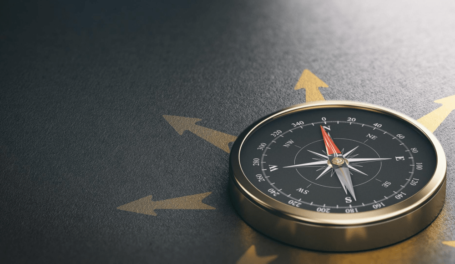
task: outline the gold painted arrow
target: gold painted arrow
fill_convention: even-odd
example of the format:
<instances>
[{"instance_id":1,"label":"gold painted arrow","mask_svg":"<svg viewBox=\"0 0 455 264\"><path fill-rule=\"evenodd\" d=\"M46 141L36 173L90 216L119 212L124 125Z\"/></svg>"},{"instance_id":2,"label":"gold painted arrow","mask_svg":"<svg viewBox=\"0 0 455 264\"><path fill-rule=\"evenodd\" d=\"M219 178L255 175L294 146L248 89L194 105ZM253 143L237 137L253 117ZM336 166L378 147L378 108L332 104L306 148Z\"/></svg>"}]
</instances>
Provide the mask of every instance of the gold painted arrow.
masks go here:
<instances>
[{"instance_id":1,"label":"gold painted arrow","mask_svg":"<svg viewBox=\"0 0 455 264\"><path fill-rule=\"evenodd\" d=\"M294 90L305 89L306 93L306 102L317 101L325 100L319 89L321 87L327 88L329 86L328 85L307 69L305 69L302 74L294 89Z\"/></svg>"},{"instance_id":2,"label":"gold painted arrow","mask_svg":"<svg viewBox=\"0 0 455 264\"><path fill-rule=\"evenodd\" d=\"M152 195L150 195L140 199L121 206L117 207L117 209L136 213L149 215L156 216L155 210L160 209L173 209L196 210L212 210L216 208L203 203L202 200L206 197L212 193L210 192L198 194L175 198L159 201L152 201Z\"/></svg>"},{"instance_id":3,"label":"gold painted arrow","mask_svg":"<svg viewBox=\"0 0 455 264\"><path fill-rule=\"evenodd\" d=\"M442 243L448 246L455 247L455 241L443 241Z\"/></svg>"},{"instance_id":4,"label":"gold painted arrow","mask_svg":"<svg viewBox=\"0 0 455 264\"><path fill-rule=\"evenodd\" d=\"M257 255L255 245L252 245L241 257L236 263L237 264L267 264L269 263L278 257L277 255L265 256L261 256L261 257Z\"/></svg>"},{"instance_id":5,"label":"gold painted arrow","mask_svg":"<svg viewBox=\"0 0 455 264\"><path fill-rule=\"evenodd\" d=\"M230 152L229 143L236 141L236 137L228 134L224 133L211 129L194 124L202 119L183 117L177 116L163 115L167 122L181 135L187 130L200 137L212 144L228 153Z\"/></svg>"},{"instance_id":6,"label":"gold painted arrow","mask_svg":"<svg viewBox=\"0 0 455 264\"><path fill-rule=\"evenodd\" d=\"M448 116L451 112L451 111L455 110L455 95L451 95L453 96L445 97L445 98L434 101L436 103L442 104L442 106L433 111L419 119L418 121L426 127L433 133Z\"/></svg>"}]
</instances>

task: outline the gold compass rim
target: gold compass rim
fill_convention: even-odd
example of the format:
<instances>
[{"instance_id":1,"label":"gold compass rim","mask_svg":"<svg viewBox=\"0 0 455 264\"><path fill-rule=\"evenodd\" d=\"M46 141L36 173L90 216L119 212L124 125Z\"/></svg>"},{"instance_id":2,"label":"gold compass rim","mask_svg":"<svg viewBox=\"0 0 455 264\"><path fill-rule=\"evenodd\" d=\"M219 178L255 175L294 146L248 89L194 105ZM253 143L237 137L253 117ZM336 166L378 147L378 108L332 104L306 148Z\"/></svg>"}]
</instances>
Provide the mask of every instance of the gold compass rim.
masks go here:
<instances>
[{"instance_id":1,"label":"gold compass rim","mask_svg":"<svg viewBox=\"0 0 455 264\"><path fill-rule=\"evenodd\" d=\"M320 101L295 105L281 110L264 117L254 123L241 134L232 147L230 158L230 162L231 178L239 190L249 199L260 207L278 216L300 222L314 225L335 226L352 226L367 225L391 220L410 213L420 208L436 194L438 193L442 186L446 177L447 163L443 148L435 136L425 127L417 121L406 115L391 109L373 104L351 101ZM343 213L322 213L301 208L296 208L276 200L263 193L250 182L242 170L240 163L240 155L244 143L249 137L255 131L264 124L276 118L296 112L318 109L322 108L348 108L361 109L380 113L390 115L409 123L424 134L434 147L437 161L436 168L430 181L415 194L408 198L395 204L382 208L370 211L351 214Z\"/></svg>"}]
</instances>

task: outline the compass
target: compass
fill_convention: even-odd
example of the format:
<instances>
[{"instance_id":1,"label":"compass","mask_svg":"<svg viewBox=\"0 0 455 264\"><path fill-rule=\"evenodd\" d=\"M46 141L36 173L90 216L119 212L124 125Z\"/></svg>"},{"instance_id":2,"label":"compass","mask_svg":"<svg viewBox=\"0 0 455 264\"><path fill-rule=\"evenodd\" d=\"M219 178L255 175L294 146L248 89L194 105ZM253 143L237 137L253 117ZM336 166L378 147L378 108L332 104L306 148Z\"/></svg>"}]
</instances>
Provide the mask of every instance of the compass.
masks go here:
<instances>
[{"instance_id":1,"label":"compass","mask_svg":"<svg viewBox=\"0 0 455 264\"><path fill-rule=\"evenodd\" d=\"M234 143L230 155L231 195L234 206L242 218L255 229L282 242L303 248L325 251L351 251L366 250L396 243L410 237L425 228L437 217L443 206L445 198L446 160L442 147L433 134L416 121L398 112L372 104L344 101L323 101L294 106L277 112L260 119L244 131Z\"/></svg>"}]
</instances>

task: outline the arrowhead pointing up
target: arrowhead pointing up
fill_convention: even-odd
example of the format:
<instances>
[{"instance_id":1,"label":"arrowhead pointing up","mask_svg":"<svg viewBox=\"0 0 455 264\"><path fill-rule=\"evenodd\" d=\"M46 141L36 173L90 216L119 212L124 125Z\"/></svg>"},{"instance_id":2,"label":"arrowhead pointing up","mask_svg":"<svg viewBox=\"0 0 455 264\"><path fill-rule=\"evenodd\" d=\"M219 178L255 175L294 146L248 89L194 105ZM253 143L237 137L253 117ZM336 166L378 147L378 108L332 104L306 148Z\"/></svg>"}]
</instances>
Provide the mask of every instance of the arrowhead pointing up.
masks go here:
<instances>
[{"instance_id":1,"label":"arrowhead pointing up","mask_svg":"<svg viewBox=\"0 0 455 264\"><path fill-rule=\"evenodd\" d=\"M325 100L323 96L320 92L318 88L323 87L327 89L328 85L307 69L305 69L302 74L294 89L294 90L305 89L306 91L306 102L315 101Z\"/></svg>"},{"instance_id":2,"label":"arrowhead pointing up","mask_svg":"<svg viewBox=\"0 0 455 264\"><path fill-rule=\"evenodd\" d=\"M178 134L182 135L184 131L189 130L194 127L196 122L201 121L201 119L195 118L191 118L176 116L167 115L163 115L163 116L166 120L176 131Z\"/></svg>"},{"instance_id":3,"label":"arrowhead pointing up","mask_svg":"<svg viewBox=\"0 0 455 264\"><path fill-rule=\"evenodd\" d=\"M436 103L442 104L443 106L451 108L453 110L455 110L455 95L454 95L447 97L434 101Z\"/></svg>"}]
</instances>

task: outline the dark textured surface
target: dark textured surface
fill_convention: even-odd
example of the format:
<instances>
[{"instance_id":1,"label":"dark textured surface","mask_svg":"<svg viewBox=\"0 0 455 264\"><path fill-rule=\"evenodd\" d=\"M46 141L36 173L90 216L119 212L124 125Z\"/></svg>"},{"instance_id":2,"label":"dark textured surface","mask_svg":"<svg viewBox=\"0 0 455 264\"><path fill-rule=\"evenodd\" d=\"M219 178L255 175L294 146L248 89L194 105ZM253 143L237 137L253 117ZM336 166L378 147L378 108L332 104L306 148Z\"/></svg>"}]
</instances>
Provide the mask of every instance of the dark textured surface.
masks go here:
<instances>
[{"instance_id":1,"label":"dark textured surface","mask_svg":"<svg viewBox=\"0 0 455 264\"><path fill-rule=\"evenodd\" d=\"M388 262L411 263L455 263L455 248L443 245L442 241L455 240L455 195L454 168L450 161L455 159L455 112L434 132L444 146L449 161L447 202L442 214L429 228L407 241L384 249L352 254L328 254L297 249L271 240L254 231L239 219L228 200L228 154L187 131L180 137L161 115L183 116L203 119L198 125L235 135L261 116L305 100L305 91L293 89L303 70L309 69L330 86L320 89L325 99L362 101L387 106L417 119L439 107L434 101L455 94L455 5L453 1L280 1L258 0L236 1L162 1L0 1L0 209L0 257L4 263L107 263L235 263L251 245L255 245L259 255L279 255L274 263L309 263L330 262L343 263ZM116 210L119 206L149 195L161 200L206 192L213 192L203 201L217 210L159 210L157 217Z\"/></svg>"}]
</instances>

